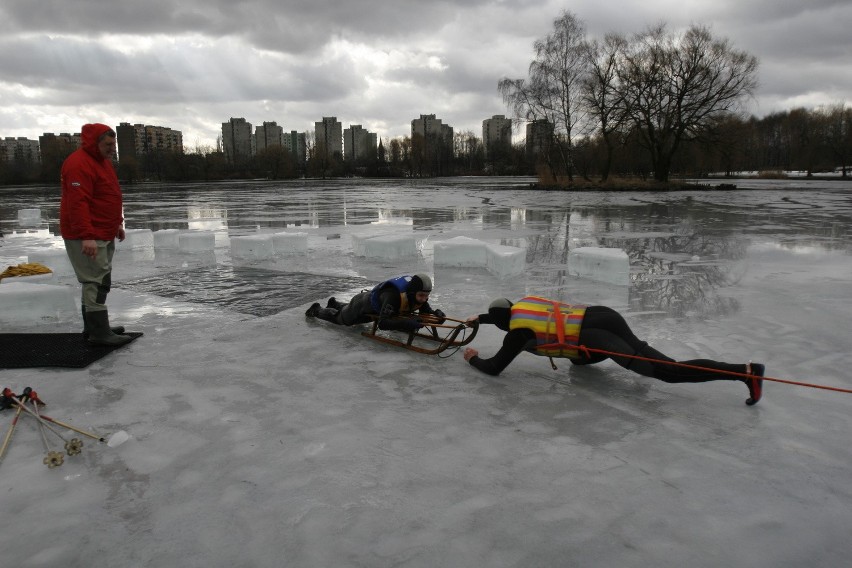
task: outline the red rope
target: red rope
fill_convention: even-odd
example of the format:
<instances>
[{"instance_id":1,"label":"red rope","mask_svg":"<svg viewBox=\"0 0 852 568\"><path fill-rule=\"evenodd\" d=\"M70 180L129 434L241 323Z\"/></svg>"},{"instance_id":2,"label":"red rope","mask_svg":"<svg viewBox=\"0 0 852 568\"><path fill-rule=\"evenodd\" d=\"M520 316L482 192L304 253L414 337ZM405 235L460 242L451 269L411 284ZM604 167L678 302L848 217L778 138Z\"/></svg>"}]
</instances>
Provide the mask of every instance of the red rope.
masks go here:
<instances>
[{"instance_id":1,"label":"red rope","mask_svg":"<svg viewBox=\"0 0 852 568\"><path fill-rule=\"evenodd\" d=\"M668 361L640 356L608 351L594 348L589 348L583 345L576 346L567 346L585 353L586 357L591 359L588 352L593 352L610 356L623 357L657 363L661 363L679 367L709 372L712 372L746 378L755 378L755 375L715 369L672 361ZM788 380L763 376L765 377L758 377L764 380L819 389L829 390L839 392L852 393L852 390L842 388Z\"/></svg>"}]
</instances>

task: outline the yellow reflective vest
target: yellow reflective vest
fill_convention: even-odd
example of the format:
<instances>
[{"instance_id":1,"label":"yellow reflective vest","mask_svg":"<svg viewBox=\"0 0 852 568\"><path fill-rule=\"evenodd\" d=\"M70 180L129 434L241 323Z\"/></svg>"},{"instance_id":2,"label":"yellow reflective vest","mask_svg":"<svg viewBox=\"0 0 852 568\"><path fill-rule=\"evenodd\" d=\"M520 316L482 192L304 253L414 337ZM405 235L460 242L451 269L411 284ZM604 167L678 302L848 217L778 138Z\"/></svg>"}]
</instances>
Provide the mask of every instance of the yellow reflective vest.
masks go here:
<instances>
[{"instance_id":1,"label":"yellow reflective vest","mask_svg":"<svg viewBox=\"0 0 852 568\"><path fill-rule=\"evenodd\" d=\"M565 358L576 358L581 356L578 351L580 329L587 306L567 304L539 297L532 296L523 298L511 306L509 330L524 328L534 330L536 338L536 346L527 350L533 354L550 357Z\"/></svg>"}]
</instances>

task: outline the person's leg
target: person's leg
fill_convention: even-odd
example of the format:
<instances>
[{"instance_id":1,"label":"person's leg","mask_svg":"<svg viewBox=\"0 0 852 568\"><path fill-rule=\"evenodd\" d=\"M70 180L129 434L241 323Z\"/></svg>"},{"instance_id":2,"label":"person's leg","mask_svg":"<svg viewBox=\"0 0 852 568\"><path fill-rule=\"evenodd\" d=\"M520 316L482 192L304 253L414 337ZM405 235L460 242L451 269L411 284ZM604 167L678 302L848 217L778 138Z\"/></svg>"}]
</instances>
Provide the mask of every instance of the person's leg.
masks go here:
<instances>
[{"instance_id":1,"label":"person's leg","mask_svg":"<svg viewBox=\"0 0 852 568\"><path fill-rule=\"evenodd\" d=\"M88 257L82 253L82 243L78 240L65 240L67 253L78 280L82 284L81 299L81 309L84 319L84 332L90 342L102 344L121 344L131 341L130 337L118 335L110 328L106 303L106 299L111 287L111 274L112 260L115 249L114 241L97 241L98 249L95 258Z\"/></svg>"},{"instance_id":2,"label":"person's leg","mask_svg":"<svg viewBox=\"0 0 852 568\"><path fill-rule=\"evenodd\" d=\"M369 323L371 319L365 315L374 312L370 303L370 292L366 291L358 294L351 299L351 301L340 309L337 318L337 323L348 326L365 323Z\"/></svg>"},{"instance_id":3,"label":"person's leg","mask_svg":"<svg viewBox=\"0 0 852 568\"><path fill-rule=\"evenodd\" d=\"M641 357L648 360L626 357L610 356L616 363L639 374L671 383L693 383L717 380L744 380L726 372L746 373L747 369L745 364L732 364L705 359L682 361L680 363L703 369L693 369L665 363L676 361L663 354L635 336L622 316L613 309L602 307L596 307L586 314L580 334L580 343L590 348Z\"/></svg>"}]
</instances>

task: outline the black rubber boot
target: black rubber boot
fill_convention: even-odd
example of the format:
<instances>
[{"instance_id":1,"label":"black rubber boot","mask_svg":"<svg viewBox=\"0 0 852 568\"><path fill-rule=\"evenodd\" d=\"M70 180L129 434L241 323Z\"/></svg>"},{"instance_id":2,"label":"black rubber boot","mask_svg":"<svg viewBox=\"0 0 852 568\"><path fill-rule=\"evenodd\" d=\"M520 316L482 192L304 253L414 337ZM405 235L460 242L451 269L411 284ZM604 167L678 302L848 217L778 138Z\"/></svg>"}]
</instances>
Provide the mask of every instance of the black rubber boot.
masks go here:
<instances>
[{"instance_id":1,"label":"black rubber boot","mask_svg":"<svg viewBox=\"0 0 852 568\"><path fill-rule=\"evenodd\" d=\"M318 313L322 306L318 303L314 303L306 310L305 315L307 317L316 317Z\"/></svg>"},{"instance_id":2,"label":"black rubber boot","mask_svg":"<svg viewBox=\"0 0 852 568\"><path fill-rule=\"evenodd\" d=\"M338 301L337 301L335 297L332 297L327 301L326 308L329 308L339 310L340 310L347 305L343 303Z\"/></svg>"},{"instance_id":3,"label":"black rubber boot","mask_svg":"<svg viewBox=\"0 0 852 568\"><path fill-rule=\"evenodd\" d=\"M316 317L320 319L334 323L339 323L338 318L339 310L331 308L322 308L317 310Z\"/></svg>"},{"instance_id":4,"label":"black rubber boot","mask_svg":"<svg viewBox=\"0 0 852 568\"><path fill-rule=\"evenodd\" d=\"M120 346L132 341L132 337L113 333L109 325L108 312L106 310L91 312L87 311L85 314L86 327L89 333L87 340L89 344L99 345Z\"/></svg>"},{"instance_id":5,"label":"black rubber boot","mask_svg":"<svg viewBox=\"0 0 852 568\"><path fill-rule=\"evenodd\" d=\"M85 305L81 305L81 310L83 318L83 323L84 327L82 333L84 339L88 339L89 335L89 331L88 326L86 319L86 309ZM110 330L115 334L124 334L125 330L125 326L117 326L115 327L110 327Z\"/></svg>"}]
</instances>

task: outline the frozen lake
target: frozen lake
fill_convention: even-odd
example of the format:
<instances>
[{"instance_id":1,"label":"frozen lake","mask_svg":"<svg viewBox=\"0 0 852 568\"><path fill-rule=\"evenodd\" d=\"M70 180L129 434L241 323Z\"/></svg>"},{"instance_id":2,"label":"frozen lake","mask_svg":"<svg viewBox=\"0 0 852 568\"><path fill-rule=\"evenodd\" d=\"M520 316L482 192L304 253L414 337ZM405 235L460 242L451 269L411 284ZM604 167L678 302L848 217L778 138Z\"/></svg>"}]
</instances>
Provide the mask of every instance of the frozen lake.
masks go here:
<instances>
[{"instance_id":1,"label":"frozen lake","mask_svg":"<svg viewBox=\"0 0 852 568\"><path fill-rule=\"evenodd\" d=\"M847 562L852 514L852 394L766 381L763 401L749 408L742 383L668 384L633 374L608 361L594 367L549 366L547 359L522 354L497 379L477 372L460 358L425 356L370 342L351 329L304 319L310 302L348 296L394 274L425 272L435 277L431 304L460 319L484 311L492 298L536 294L559 300L608 305L621 311L639 336L671 357L763 362L769 377L852 390L852 339L852 182L736 180L739 191L583 193L530 191L528 179L456 178L441 180L253 182L126 187L127 228L215 231L215 250L197 255L128 247L117 251L109 305L112 319L146 336L82 370L0 370L0 386L35 388L47 402L50 415L102 433L125 431L131 438L117 447L89 444L60 468L46 469L38 431L27 421L20 425L0 470L4 564L26 566L755 566L841 566ZM58 188L0 188L0 261L5 265L57 247ZM460 236L526 250L526 272L504 279L484 270L434 267L434 244ZM568 251L581 246L618 247L630 257L631 285L617 286L571 277L567 269ZM230 238L277 232L307 233L307 252L252 262L231 257ZM352 254L355 238L384 234L413 236L418 253L410 258L369 260ZM499 348L503 333L484 325L472 345L488 357ZM19 209L41 208L41 235L20 236ZM44 331L44 326L17 324L2 331ZM51 325L57 331L77 330L77 320ZM57 282L75 287L74 277L57 276ZM4 432L12 413L0 413Z\"/></svg>"}]
</instances>

